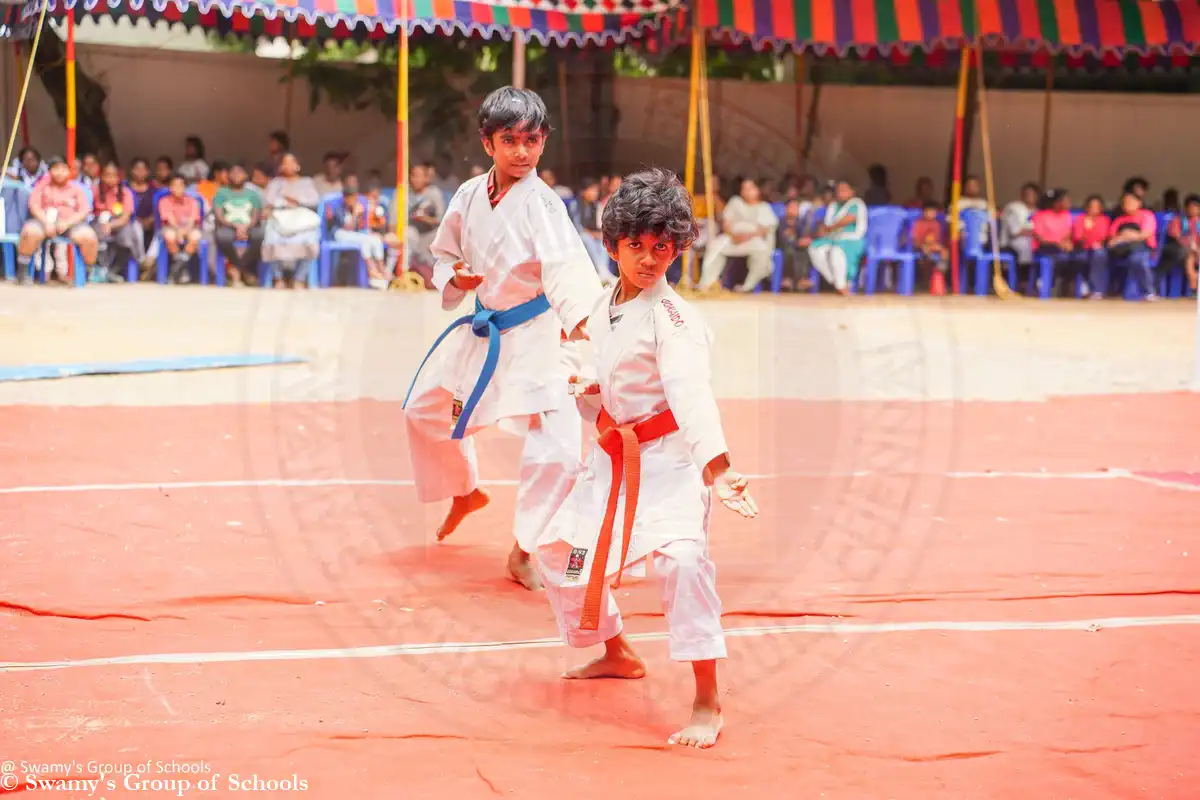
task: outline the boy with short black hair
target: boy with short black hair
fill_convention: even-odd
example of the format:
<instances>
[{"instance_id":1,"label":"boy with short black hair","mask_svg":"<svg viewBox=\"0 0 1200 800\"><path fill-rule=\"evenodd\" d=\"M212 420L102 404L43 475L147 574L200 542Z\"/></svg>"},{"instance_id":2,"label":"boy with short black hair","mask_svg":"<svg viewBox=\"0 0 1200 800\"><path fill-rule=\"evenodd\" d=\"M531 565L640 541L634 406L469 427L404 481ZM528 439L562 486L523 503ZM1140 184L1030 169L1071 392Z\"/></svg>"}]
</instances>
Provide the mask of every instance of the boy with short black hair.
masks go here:
<instances>
[{"instance_id":1,"label":"boy with short black hair","mask_svg":"<svg viewBox=\"0 0 1200 800\"><path fill-rule=\"evenodd\" d=\"M713 564L707 550L712 490L723 505L749 519L759 514L744 477L733 470L710 380L711 332L696 310L669 286L664 275L672 262L694 242L698 232L689 195L675 175L659 169L630 175L610 199L602 223L605 246L618 265L620 276L614 290L598 299L587 322L599 383L571 379L575 395L592 402L599 434L590 461L538 543L538 559L545 576L548 599L563 637L577 649L604 643L605 655L564 675L568 679L644 677L645 666L622 631L622 621L608 582L632 568L640 571L648 562L661 577L671 659L691 662L697 689L689 723L669 738L671 744L704 748L714 746L722 725L715 662L726 657ZM620 537L613 536L617 518L622 520Z\"/></svg>"},{"instance_id":2,"label":"boy with short black hair","mask_svg":"<svg viewBox=\"0 0 1200 800\"><path fill-rule=\"evenodd\" d=\"M550 518L571 489L582 447L582 421L566 386L575 356L562 331L584 338L584 320L602 288L563 202L535 172L550 130L545 104L533 91L505 87L490 94L480 107L478 130L484 150L495 164L486 174L467 180L452 198L429 248L435 260L432 281L447 311L460 304L468 291L476 291L475 313L459 318L434 344L434 350L446 338L445 352L436 369L417 374L405 402L405 420L418 499L424 503L451 499L450 508L436 535L439 541L452 533L467 515L484 507L491 499L480 487L472 434L493 424L525 437L514 525L515 543L508 560L508 576L528 589L542 588L530 555Z\"/></svg>"}]
</instances>

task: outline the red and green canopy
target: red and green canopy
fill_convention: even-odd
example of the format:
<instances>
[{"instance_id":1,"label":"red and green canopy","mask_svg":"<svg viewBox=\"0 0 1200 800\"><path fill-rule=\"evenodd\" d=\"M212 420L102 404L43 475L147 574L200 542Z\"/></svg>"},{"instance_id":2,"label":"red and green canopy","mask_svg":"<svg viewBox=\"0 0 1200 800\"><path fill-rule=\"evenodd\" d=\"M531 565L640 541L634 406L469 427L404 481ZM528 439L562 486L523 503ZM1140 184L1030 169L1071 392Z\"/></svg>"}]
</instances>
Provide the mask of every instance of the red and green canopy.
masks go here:
<instances>
[{"instance_id":1,"label":"red and green canopy","mask_svg":"<svg viewBox=\"0 0 1200 800\"><path fill-rule=\"evenodd\" d=\"M103 16L206 27L221 33L264 37L387 39L397 31L403 15L403 0L49 0L49 13L59 17L73 12L78 20ZM603 45L621 42L658 28L678 10L683 0L515 0L506 4L484 0L408 0L408 29L449 35L454 33L509 39L517 31L529 39L561 45ZM29 0L21 15L26 22L37 19L42 0Z\"/></svg>"},{"instance_id":2,"label":"red and green canopy","mask_svg":"<svg viewBox=\"0 0 1200 800\"><path fill-rule=\"evenodd\" d=\"M974 44L1048 50L1071 53L1193 53L1200 42L1200 0L904 0L692 0L700 23L718 36L763 47L844 54L854 48L874 47L907 51Z\"/></svg>"}]
</instances>

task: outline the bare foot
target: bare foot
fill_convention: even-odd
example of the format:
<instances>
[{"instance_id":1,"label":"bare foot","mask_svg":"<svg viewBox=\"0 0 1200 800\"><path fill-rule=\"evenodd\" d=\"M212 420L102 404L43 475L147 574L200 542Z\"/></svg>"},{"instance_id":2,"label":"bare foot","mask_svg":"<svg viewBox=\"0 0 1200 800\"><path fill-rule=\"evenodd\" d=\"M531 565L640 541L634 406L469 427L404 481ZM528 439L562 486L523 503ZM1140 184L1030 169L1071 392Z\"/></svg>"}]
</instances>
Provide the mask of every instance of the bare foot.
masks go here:
<instances>
[{"instance_id":1,"label":"bare foot","mask_svg":"<svg viewBox=\"0 0 1200 800\"><path fill-rule=\"evenodd\" d=\"M713 747L716 743L723 724L723 720L719 709L709 708L695 708L688 724L682 729L669 737L668 744L704 749Z\"/></svg>"},{"instance_id":2,"label":"bare foot","mask_svg":"<svg viewBox=\"0 0 1200 800\"><path fill-rule=\"evenodd\" d=\"M453 533L466 516L485 507L490 501L490 497L484 490L476 488L470 495L454 497L450 508L444 521L437 531L437 540L441 541Z\"/></svg>"},{"instance_id":3,"label":"bare foot","mask_svg":"<svg viewBox=\"0 0 1200 800\"><path fill-rule=\"evenodd\" d=\"M530 591L538 591L543 589L541 579L533 565L531 556L523 551L515 544L513 549L510 553L507 566L509 578Z\"/></svg>"},{"instance_id":4,"label":"bare foot","mask_svg":"<svg viewBox=\"0 0 1200 800\"><path fill-rule=\"evenodd\" d=\"M639 679L644 677L646 673L644 662L639 658L622 634L619 634L605 643L606 651L604 655L586 664L563 673L562 677L571 680L579 680L603 678L630 679Z\"/></svg>"}]
</instances>

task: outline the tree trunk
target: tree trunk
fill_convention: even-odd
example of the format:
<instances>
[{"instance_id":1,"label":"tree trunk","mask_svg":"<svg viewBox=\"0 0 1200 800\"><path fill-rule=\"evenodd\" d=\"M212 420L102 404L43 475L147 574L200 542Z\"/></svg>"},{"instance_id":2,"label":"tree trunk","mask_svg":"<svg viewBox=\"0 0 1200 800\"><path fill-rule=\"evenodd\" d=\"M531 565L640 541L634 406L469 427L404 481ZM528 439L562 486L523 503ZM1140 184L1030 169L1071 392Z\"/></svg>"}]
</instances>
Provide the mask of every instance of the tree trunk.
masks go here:
<instances>
[{"instance_id":1,"label":"tree trunk","mask_svg":"<svg viewBox=\"0 0 1200 800\"><path fill-rule=\"evenodd\" d=\"M118 154L104 106L107 95L104 88L84 71L76 60L75 73L76 96L77 156L90 153L96 155L102 163L108 160L117 160ZM66 60L65 43L47 22L44 27L35 60L35 72L54 104L57 116L66 125ZM43 145L41 149L49 154L57 150Z\"/></svg>"}]
</instances>

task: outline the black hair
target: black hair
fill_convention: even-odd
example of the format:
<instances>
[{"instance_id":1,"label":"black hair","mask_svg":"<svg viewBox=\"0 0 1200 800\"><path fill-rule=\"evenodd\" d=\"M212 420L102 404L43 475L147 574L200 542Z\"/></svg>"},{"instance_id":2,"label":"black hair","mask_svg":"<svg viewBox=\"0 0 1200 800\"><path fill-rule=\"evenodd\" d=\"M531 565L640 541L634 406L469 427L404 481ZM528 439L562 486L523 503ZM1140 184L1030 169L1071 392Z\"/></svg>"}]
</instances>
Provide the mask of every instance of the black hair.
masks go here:
<instances>
[{"instance_id":1,"label":"black hair","mask_svg":"<svg viewBox=\"0 0 1200 800\"><path fill-rule=\"evenodd\" d=\"M931 209L938 210L942 207L937 201L931 200L926 200L922 206L923 210L929 210Z\"/></svg>"},{"instance_id":2,"label":"black hair","mask_svg":"<svg viewBox=\"0 0 1200 800\"><path fill-rule=\"evenodd\" d=\"M17 156L19 161L23 161L26 154L31 154L38 158L39 162L42 161L42 157L39 151L35 148L31 146L24 146L19 152Z\"/></svg>"},{"instance_id":3,"label":"black hair","mask_svg":"<svg viewBox=\"0 0 1200 800\"><path fill-rule=\"evenodd\" d=\"M159 164L166 164L170 170L174 171L174 163L172 159L168 156L163 155L157 158L155 162L155 168Z\"/></svg>"},{"instance_id":4,"label":"black hair","mask_svg":"<svg viewBox=\"0 0 1200 800\"><path fill-rule=\"evenodd\" d=\"M192 146L196 152L196 158L201 160L205 159L205 147L203 142L200 137L192 135L185 138L185 152L188 145Z\"/></svg>"},{"instance_id":5,"label":"black hair","mask_svg":"<svg viewBox=\"0 0 1200 800\"><path fill-rule=\"evenodd\" d=\"M278 130L270 133L268 139L276 142L281 146L282 150L286 151L290 149L290 136L284 131Z\"/></svg>"},{"instance_id":6,"label":"black hair","mask_svg":"<svg viewBox=\"0 0 1200 800\"><path fill-rule=\"evenodd\" d=\"M1194 194L1195 193L1187 195L1185 199L1183 205L1185 207L1194 203L1200 204L1200 195Z\"/></svg>"},{"instance_id":7,"label":"black hair","mask_svg":"<svg viewBox=\"0 0 1200 800\"><path fill-rule=\"evenodd\" d=\"M1032 182L1028 182L1023 184L1021 188L1021 193L1031 190L1041 196L1042 192L1038 184Z\"/></svg>"},{"instance_id":8,"label":"black hair","mask_svg":"<svg viewBox=\"0 0 1200 800\"><path fill-rule=\"evenodd\" d=\"M253 166L252 171L258 171L268 176L273 176L273 167L266 162L258 162Z\"/></svg>"},{"instance_id":9,"label":"black hair","mask_svg":"<svg viewBox=\"0 0 1200 800\"><path fill-rule=\"evenodd\" d=\"M147 169L151 166L149 162L146 158L139 156L133 158L130 162L129 167L131 169L139 164L145 165Z\"/></svg>"},{"instance_id":10,"label":"black hair","mask_svg":"<svg viewBox=\"0 0 1200 800\"><path fill-rule=\"evenodd\" d=\"M549 133L551 129L547 109L541 97L531 90L505 86L490 93L479 107L478 118L479 133L482 137L490 140L493 134L500 130L513 129L525 132L536 132Z\"/></svg>"},{"instance_id":11,"label":"black hair","mask_svg":"<svg viewBox=\"0 0 1200 800\"><path fill-rule=\"evenodd\" d=\"M1122 190L1123 194L1133 193L1139 187L1144 191L1148 190L1150 185L1148 181L1143 177L1139 176L1135 176L1128 179L1125 183Z\"/></svg>"},{"instance_id":12,"label":"black hair","mask_svg":"<svg viewBox=\"0 0 1200 800\"><path fill-rule=\"evenodd\" d=\"M227 171L232 167L228 162L221 160L215 160L210 167L210 175L215 174L221 171Z\"/></svg>"},{"instance_id":13,"label":"black hair","mask_svg":"<svg viewBox=\"0 0 1200 800\"><path fill-rule=\"evenodd\" d=\"M674 245L676 252L681 252L691 246L698 235L698 228L694 215L691 197L676 175L666 170L655 168L635 173L623 179L620 188L608 199L602 219L602 235L606 248L615 251L622 239L635 239L647 234L668 238Z\"/></svg>"},{"instance_id":14,"label":"black hair","mask_svg":"<svg viewBox=\"0 0 1200 800\"><path fill-rule=\"evenodd\" d=\"M1103 197L1098 194L1091 194L1086 198L1084 202L1083 207L1085 209L1093 202L1099 202L1103 210L1104 204Z\"/></svg>"},{"instance_id":15,"label":"black hair","mask_svg":"<svg viewBox=\"0 0 1200 800\"><path fill-rule=\"evenodd\" d=\"M165 183L169 186L178 180L186 182L185 176L178 172L172 172Z\"/></svg>"}]
</instances>

